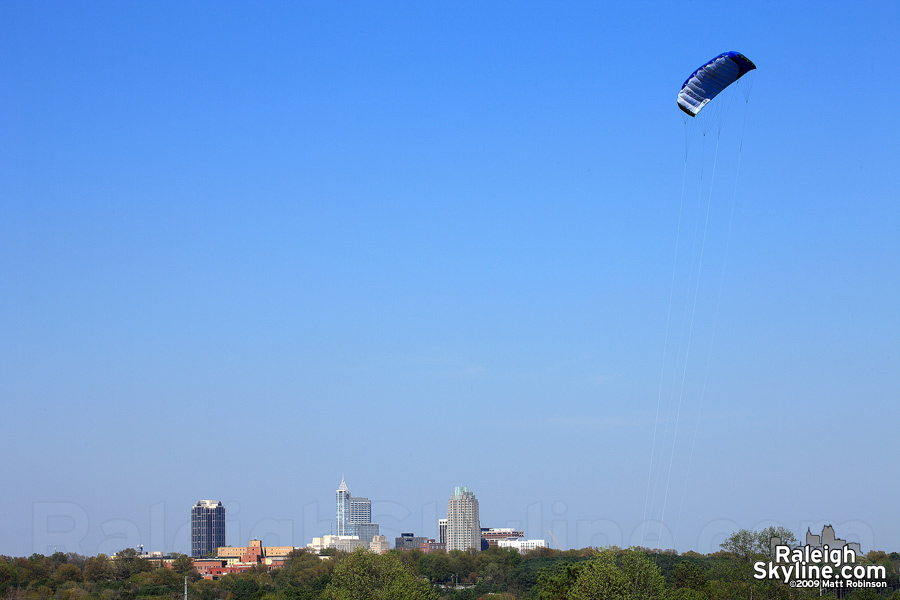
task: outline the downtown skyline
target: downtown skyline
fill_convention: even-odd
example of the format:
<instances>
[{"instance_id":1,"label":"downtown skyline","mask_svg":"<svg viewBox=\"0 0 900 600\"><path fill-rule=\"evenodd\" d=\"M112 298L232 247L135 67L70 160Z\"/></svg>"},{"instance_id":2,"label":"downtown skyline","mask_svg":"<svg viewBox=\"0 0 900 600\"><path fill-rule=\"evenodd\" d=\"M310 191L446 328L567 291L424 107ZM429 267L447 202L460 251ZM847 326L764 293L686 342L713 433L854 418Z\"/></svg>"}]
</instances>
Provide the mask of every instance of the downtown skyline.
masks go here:
<instances>
[{"instance_id":1,"label":"downtown skyline","mask_svg":"<svg viewBox=\"0 0 900 600\"><path fill-rule=\"evenodd\" d=\"M900 550L900 526L891 500L900 490L891 443L900 417L900 168L897 163L899 76L882 62L900 54L900 5L879 0L849 10L837 2L796 2L772 12L741 3L729 19L715 2L608 6L595 3L281 4L13 2L0 3L0 401L3 411L0 554L26 556L68 541L83 555L129 547L190 552L188 507L204 497L223 501L230 545L265 536L299 546L334 522L335 473L371 500L371 517L388 536L410 531L433 537L454 486L476 490L482 523L544 538L549 528L564 548L616 544L711 552L733 531L780 525L798 534L828 525L865 549ZM751 92L723 106L721 138L703 138L676 104L677 91L694 69L727 50L741 52L756 64Z\"/></svg>"}]
</instances>

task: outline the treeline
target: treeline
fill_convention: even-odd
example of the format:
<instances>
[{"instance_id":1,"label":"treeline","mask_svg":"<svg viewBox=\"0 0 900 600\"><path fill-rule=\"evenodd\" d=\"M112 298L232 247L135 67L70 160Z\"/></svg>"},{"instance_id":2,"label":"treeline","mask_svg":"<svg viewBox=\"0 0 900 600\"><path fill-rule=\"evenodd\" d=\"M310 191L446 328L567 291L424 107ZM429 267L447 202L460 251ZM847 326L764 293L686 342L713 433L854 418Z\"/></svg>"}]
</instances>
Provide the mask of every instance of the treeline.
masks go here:
<instances>
[{"instance_id":1,"label":"treeline","mask_svg":"<svg viewBox=\"0 0 900 600\"><path fill-rule=\"evenodd\" d=\"M0 598L11 600L176 600L183 597L185 576L190 600L352 600L376 599L421 600L492 598L506 600L576 600L593 599L700 600L785 599L820 598L857 600L900 599L897 575L900 557L897 553L871 552L859 562L885 565L887 589L836 590L820 596L819 589L793 588L779 582L753 579L752 563L767 558L763 532L743 532L734 533L723 545L723 551L710 555L613 548L561 551L542 548L523 555L512 549L424 554L419 550L391 551L381 556L360 550L351 554L335 552L326 560L307 550L294 550L283 568L269 571L262 565L244 573L225 575L216 581L200 579L189 557L179 556L170 568L141 557L132 549L121 551L115 561L104 555L89 557L60 552L47 556L36 554L26 558L0 557Z\"/></svg>"}]
</instances>

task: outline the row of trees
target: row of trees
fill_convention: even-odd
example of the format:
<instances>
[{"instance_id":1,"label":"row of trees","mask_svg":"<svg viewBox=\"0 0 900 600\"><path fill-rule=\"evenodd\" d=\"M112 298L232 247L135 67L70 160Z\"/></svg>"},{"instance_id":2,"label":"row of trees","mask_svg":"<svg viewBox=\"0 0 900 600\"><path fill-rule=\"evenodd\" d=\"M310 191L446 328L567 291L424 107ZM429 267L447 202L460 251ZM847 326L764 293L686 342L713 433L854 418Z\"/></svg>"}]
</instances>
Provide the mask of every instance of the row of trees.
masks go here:
<instances>
[{"instance_id":1,"label":"row of trees","mask_svg":"<svg viewBox=\"0 0 900 600\"><path fill-rule=\"evenodd\" d=\"M654 600L783 599L820 598L819 589L792 588L778 582L753 579L752 562L767 559L772 531L751 532L741 530L724 541L721 552L709 555L612 548L563 551L540 549L523 556L511 549L492 548L483 552L424 553L415 550L378 555L362 551L334 554L326 560L306 550L294 551L284 567L270 572L262 565L244 573L224 576L216 581L200 579L189 557L179 555L170 569L141 558L132 550L124 550L113 560L103 555L88 557L73 554L33 555L27 558L0 557L0 600L178 600L183 593L184 577L188 577L190 600L293 600L440 599L462 600L485 598L536 600L631 599ZM900 600L897 572L900 557L897 553L871 552L861 560L886 566L888 589L824 594L825 598ZM795 541L787 531L776 531L788 543Z\"/></svg>"}]
</instances>

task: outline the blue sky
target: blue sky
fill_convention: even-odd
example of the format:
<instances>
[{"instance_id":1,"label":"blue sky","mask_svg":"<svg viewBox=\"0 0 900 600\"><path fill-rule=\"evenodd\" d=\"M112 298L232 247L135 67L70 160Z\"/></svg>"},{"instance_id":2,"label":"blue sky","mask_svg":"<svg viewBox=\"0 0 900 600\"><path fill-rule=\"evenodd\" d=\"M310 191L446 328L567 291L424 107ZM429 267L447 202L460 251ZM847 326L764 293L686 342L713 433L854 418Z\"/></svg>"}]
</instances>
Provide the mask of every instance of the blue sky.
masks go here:
<instances>
[{"instance_id":1,"label":"blue sky","mask_svg":"<svg viewBox=\"0 0 900 600\"><path fill-rule=\"evenodd\" d=\"M900 76L887 63L900 53L898 2L765 4L675 3L421 3L3 2L0 6L0 389L3 411L0 554L23 555L60 548L90 554L141 544L152 550L188 551L189 509L200 498L220 499L228 506L228 544L243 545L250 537L299 546L328 531L342 473L354 495L368 496L388 537L407 531L433 536L454 485L469 485L480 500L483 526L522 526L530 538L555 536L564 547L633 543L710 552L731 530L781 524L799 535L828 523L867 549L900 550L896 434L900 408L900 170L898 160ZM691 70L725 50L739 50L758 64L749 101L733 93L718 138L684 122L674 97Z\"/></svg>"}]
</instances>

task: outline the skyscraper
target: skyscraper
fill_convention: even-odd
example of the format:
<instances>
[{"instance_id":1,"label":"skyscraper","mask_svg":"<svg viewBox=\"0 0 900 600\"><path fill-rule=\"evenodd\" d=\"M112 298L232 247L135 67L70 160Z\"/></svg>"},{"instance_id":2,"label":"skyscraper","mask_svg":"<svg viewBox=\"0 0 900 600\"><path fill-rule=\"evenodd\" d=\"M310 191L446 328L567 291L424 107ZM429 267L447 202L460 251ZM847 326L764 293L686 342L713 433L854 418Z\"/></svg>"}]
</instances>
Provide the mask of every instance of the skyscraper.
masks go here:
<instances>
[{"instance_id":1,"label":"skyscraper","mask_svg":"<svg viewBox=\"0 0 900 600\"><path fill-rule=\"evenodd\" d=\"M371 523L371 502L368 498L356 497L350 497L350 523Z\"/></svg>"},{"instance_id":2,"label":"skyscraper","mask_svg":"<svg viewBox=\"0 0 900 600\"><path fill-rule=\"evenodd\" d=\"M200 500L193 507L191 513L191 554L193 558L200 558L216 552L219 547L225 546L225 510L222 503L214 500Z\"/></svg>"},{"instance_id":3,"label":"skyscraper","mask_svg":"<svg viewBox=\"0 0 900 600\"><path fill-rule=\"evenodd\" d=\"M479 504L473 492L467 487L456 487L453 494L448 501L447 518L447 551L456 550L465 550L469 548L481 549L481 532L479 514Z\"/></svg>"},{"instance_id":4,"label":"skyscraper","mask_svg":"<svg viewBox=\"0 0 900 600\"><path fill-rule=\"evenodd\" d=\"M351 497L350 502L350 521L355 535L367 543L370 543L374 537L380 534L379 525L371 522L371 502L368 498L356 497Z\"/></svg>"},{"instance_id":5,"label":"skyscraper","mask_svg":"<svg viewBox=\"0 0 900 600\"><path fill-rule=\"evenodd\" d=\"M371 501L367 498L352 496L342 476L342 481L336 493L336 506L337 536L359 536L360 540L368 544L374 536L379 535L379 524L371 522Z\"/></svg>"},{"instance_id":6,"label":"skyscraper","mask_svg":"<svg viewBox=\"0 0 900 600\"><path fill-rule=\"evenodd\" d=\"M351 494L342 476L340 485L336 492L336 535L341 536L353 535L352 530L350 516L350 502Z\"/></svg>"}]
</instances>

